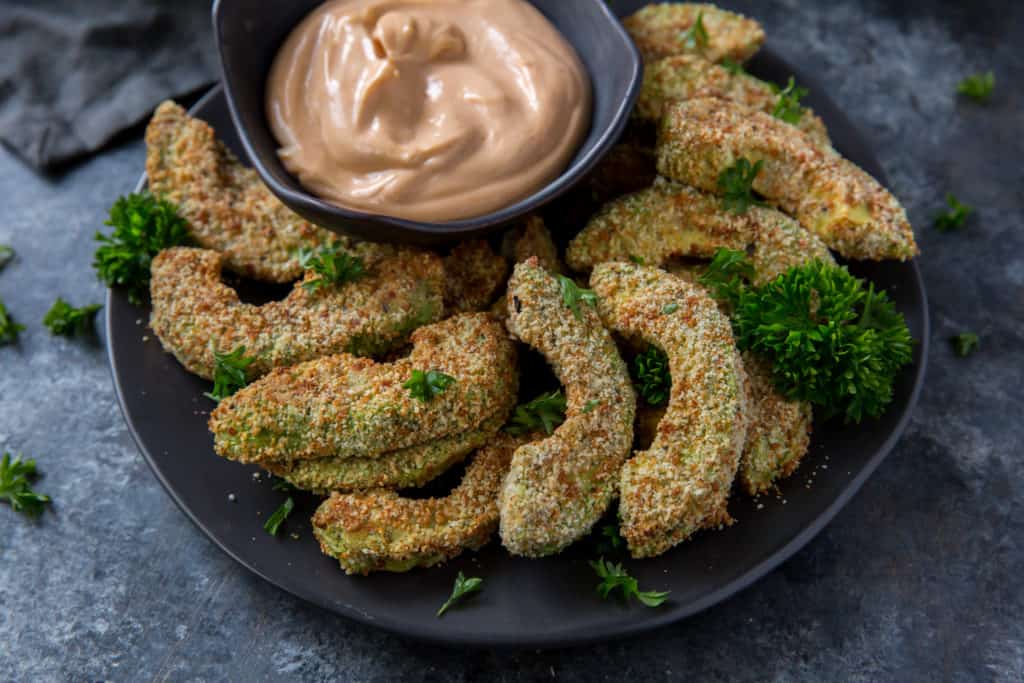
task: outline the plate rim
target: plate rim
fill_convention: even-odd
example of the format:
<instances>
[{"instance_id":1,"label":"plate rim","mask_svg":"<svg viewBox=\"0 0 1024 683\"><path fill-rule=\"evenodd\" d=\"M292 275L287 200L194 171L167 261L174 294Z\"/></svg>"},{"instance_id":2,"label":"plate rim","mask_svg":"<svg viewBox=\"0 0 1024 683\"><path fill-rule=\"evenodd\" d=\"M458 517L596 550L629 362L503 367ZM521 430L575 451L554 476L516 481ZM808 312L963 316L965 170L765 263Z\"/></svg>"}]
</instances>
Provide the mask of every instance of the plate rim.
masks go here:
<instances>
[{"instance_id":1,"label":"plate rim","mask_svg":"<svg viewBox=\"0 0 1024 683\"><path fill-rule=\"evenodd\" d=\"M125 393L119 380L118 365L114 351L114 332L111 311L115 292L108 287L105 296L105 343L111 377L120 411L133 441L155 477L175 504L206 538L236 562L275 587L327 612L333 613L363 624L434 645L502 648L507 649L552 649L602 642L615 637L631 637L687 619L743 591L794 555L823 530L858 492L889 454L903 435L917 405L925 380L929 356L931 325L927 293L917 258L903 263L911 269L920 303L922 338L917 340L920 353L920 365L916 370L910 395L895 426L882 444L832 502L795 536L767 557L721 587L689 603L655 613L643 621L599 628L596 632L576 635L570 633L533 638L528 634L519 637L490 633L468 636L446 634L442 631L426 629L416 622L373 616L352 606L338 603L329 604L311 591L284 586L228 547L184 503L158 466L156 460L139 435L128 408ZM190 115L224 94L222 84L217 82L188 109ZM144 172L134 187L135 192L145 189L147 176ZM786 61L767 48L771 57ZM863 140L860 130L853 126L857 135Z\"/></svg>"}]
</instances>

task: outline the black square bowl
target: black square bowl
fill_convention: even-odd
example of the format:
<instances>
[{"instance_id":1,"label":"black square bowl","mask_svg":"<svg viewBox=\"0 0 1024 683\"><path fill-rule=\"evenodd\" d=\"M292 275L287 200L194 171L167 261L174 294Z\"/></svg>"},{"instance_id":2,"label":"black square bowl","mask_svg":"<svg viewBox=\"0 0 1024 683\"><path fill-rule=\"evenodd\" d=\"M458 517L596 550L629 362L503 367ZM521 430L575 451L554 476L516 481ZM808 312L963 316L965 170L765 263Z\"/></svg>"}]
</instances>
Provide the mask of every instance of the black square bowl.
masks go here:
<instances>
[{"instance_id":1,"label":"black square bowl","mask_svg":"<svg viewBox=\"0 0 1024 683\"><path fill-rule=\"evenodd\" d=\"M278 49L292 29L322 1L318 0L216 0L213 9L214 29L221 61L223 82L230 111L246 154L269 189L289 208L315 224L362 239L432 245L480 235L501 228L546 205L581 181L619 138L628 120L642 81L642 64L637 50L619 22L603 0L531 0L532 4L561 32L577 52L589 74L593 93L593 112L589 133L566 169L557 178L531 196L495 212L473 218L440 223L414 221L342 208L312 195L285 168L277 156L278 144L270 129L264 107L267 76Z\"/></svg>"}]
</instances>

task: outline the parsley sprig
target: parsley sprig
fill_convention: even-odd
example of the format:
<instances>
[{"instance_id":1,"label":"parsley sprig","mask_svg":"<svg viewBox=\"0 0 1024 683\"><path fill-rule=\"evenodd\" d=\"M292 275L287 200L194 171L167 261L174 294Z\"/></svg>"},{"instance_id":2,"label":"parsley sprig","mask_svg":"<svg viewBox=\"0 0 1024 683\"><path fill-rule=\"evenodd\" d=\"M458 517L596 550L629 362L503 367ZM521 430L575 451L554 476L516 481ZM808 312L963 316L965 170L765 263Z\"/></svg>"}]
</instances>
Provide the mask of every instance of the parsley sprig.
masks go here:
<instances>
[{"instance_id":1,"label":"parsley sprig","mask_svg":"<svg viewBox=\"0 0 1024 683\"><path fill-rule=\"evenodd\" d=\"M621 564L609 562L602 557L589 563L601 580L596 589L599 595L606 600L614 590L620 590L622 598L628 602L632 598L636 598L644 605L648 607L657 607L664 603L671 591L640 591L637 580L629 575Z\"/></svg>"},{"instance_id":2,"label":"parsley sprig","mask_svg":"<svg viewBox=\"0 0 1024 683\"><path fill-rule=\"evenodd\" d=\"M696 19L692 26L680 34L680 38L683 44L687 49L701 51L708 47L710 42L708 34L703 22L703 11L697 13Z\"/></svg>"},{"instance_id":3,"label":"parsley sprig","mask_svg":"<svg viewBox=\"0 0 1024 683\"><path fill-rule=\"evenodd\" d=\"M102 304L92 304L80 307L73 307L59 296L43 318L43 323L54 335L69 336L88 333L93 327L94 319L97 312L102 308Z\"/></svg>"},{"instance_id":4,"label":"parsley sprig","mask_svg":"<svg viewBox=\"0 0 1024 683\"><path fill-rule=\"evenodd\" d=\"M31 488L31 483L37 477L36 465L34 459L24 460L19 457L12 460L10 454L5 452L0 463L0 499L10 504L13 510L31 517L37 517L44 509L45 505L52 501L48 496L34 492Z\"/></svg>"},{"instance_id":5,"label":"parsley sprig","mask_svg":"<svg viewBox=\"0 0 1024 683\"><path fill-rule=\"evenodd\" d=\"M543 429L548 436L564 421L567 404L563 391L557 390L540 395L527 403L518 405L505 431L510 434L516 436Z\"/></svg>"},{"instance_id":6,"label":"parsley sprig","mask_svg":"<svg viewBox=\"0 0 1024 683\"><path fill-rule=\"evenodd\" d=\"M721 66L734 76L743 75L749 75L741 63L738 62L726 57L721 60L720 65Z\"/></svg>"},{"instance_id":7,"label":"parsley sprig","mask_svg":"<svg viewBox=\"0 0 1024 683\"><path fill-rule=\"evenodd\" d=\"M139 304L148 290L152 258L163 249L188 243L189 235L187 222L179 215L175 206L166 200L157 198L147 191L120 197L111 208L109 218L105 224L114 227L113 233L108 236L98 232L94 238L101 244L95 252L93 265L100 280L109 286L126 287L130 302Z\"/></svg>"},{"instance_id":8,"label":"parsley sprig","mask_svg":"<svg viewBox=\"0 0 1024 683\"><path fill-rule=\"evenodd\" d=\"M410 391L410 396L423 402L429 402L436 396L442 393L455 382L455 378L439 371L433 370L425 372L421 370L413 370L410 378L402 386Z\"/></svg>"},{"instance_id":9,"label":"parsley sprig","mask_svg":"<svg viewBox=\"0 0 1024 683\"><path fill-rule=\"evenodd\" d=\"M353 255L343 249L340 243L335 242L315 249L309 248L300 248L297 254L298 261L303 268L319 275L318 279L305 281L302 286L309 292L314 292L327 285L338 285L357 280L366 275L365 264L361 258Z\"/></svg>"},{"instance_id":10,"label":"parsley sprig","mask_svg":"<svg viewBox=\"0 0 1024 683\"><path fill-rule=\"evenodd\" d=\"M446 611L469 595L473 593L479 592L482 588L483 579L479 577L472 577L468 578L460 571L457 576L450 596L442 605L436 613L436 617L441 617Z\"/></svg>"},{"instance_id":11,"label":"parsley sprig","mask_svg":"<svg viewBox=\"0 0 1024 683\"><path fill-rule=\"evenodd\" d=\"M960 81L957 86L957 92L974 100L980 102L984 102L990 99L994 90L995 82L995 77L992 71L971 75Z\"/></svg>"},{"instance_id":12,"label":"parsley sprig","mask_svg":"<svg viewBox=\"0 0 1024 683\"><path fill-rule=\"evenodd\" d=\"M266 532L273 536L277 535L280 528L283 523L290 515L294 509L295 504L292 497L288 496L285 500L266 521L263 527Z\"/></svg>"},{"instance_id":13,"label":"parsley sprig","mask_svg":"<svg viewBox=\"0 0 1024 683\"><path fill-rule=\"evenodd\" d=\"M973 211L973 208L959 201L951 192L946 195L946 202L950 210L937 215L934 220L934 224L935 228L943 232L953 231L962 228L970 215Z\"/></svg>"},{"instance_id":14,"label":"parsley sprig","mask_svg":"<svg viewBox=\"0 0 1024 683\"><path fill-rule=\"evenodd\" d=\"M895 377L899 368L911 362L913 342L903 316L897 311L884 292L850 274L845 267L815 261L792 269L761 287L742 287L733 301L733 326L740 349L758 352L771 360L774 385L789 399L809 401L820 408L825 418L842 414L847 422L860 422L864 416L878 417L892 400Z\"/></svg>"},{"instance_id":15,"label":"parsley sprig","mask_svg":"<svg viewBox=\"0 0 1024 683\"><path fill-rule=\"evenodd\" d=\"M656 346L652 346L635 357L633 361L633 372L637 391L646 403L651 406L663 405L668 399L671 388L671 378L667 354Z\"/></svg>"},{"instance_id":16,"label":"parsley sprig","mask_svg":"<svg viewBox=\"0 0 1024 683\"><path fill-rule=\"evenodd\" d=\"M753 266L743 251L722 248L717 250L712 260L705 271L698 278L699 283L708 289L714 298L728 302L734 302L738 297L740 292L754 276Z\"/></svg>"},{"instance_id":17,"label":"parsley sprig","mask_svg":"<svg viewBox=\"0 0 1024 683\"><path fill-rule=\"evenodd\" d=\"M755 197L753 193L753 184L763 165L763 159L752 164L748 159L741 157L733 164L722 171L717 180L717 184L722 193L723 206L728 210L741 215L746 212L750 206L763 206L764 202Z\"/></svg>"},{"instance_id":18,"label":"parsley sprig","mask_svg":"<svg viewBox=\"0 0 1024 683\"><path fill-rule=\"evenodd\" d=\"M16 254L13 248L8 245L0 244L0 272L2 272L5 268L14 258Z\"/></svg>"},{"instance_id":19,"label":"parsley sprig","mask_svg":"<svg viewBox=\"0 0 1024 683\"><path fill-rule=\"evenodd\" d=\"M781 89L777 89L778 99L772 113L773 116L790 124L795 125L799 123L804 113L804 109L800 102L809 92L806 88L796 86L794 77L790 76L786 86Z\"/></svg>"},{"instance_id":20,"label":"parsley sprig","mask_svg":"<svg viewBox=\"0 0 1024 683\"><path fill-rule=\"evenodd\" d=\"M591 306L595 306L597 299L596 295L592 290L579 287L572 279L562 275L557 275L562 297L562 303L573 312L574 316L578 319L582 319L582 313L580 309L580 301Z\"/></svg>"},{"instance_id":21,"label":"parsley sprig","mask_svg":"<svg viewBox=\"0 0 1024 683\"><path fill-rule=\"evenodd\" d=\"M248 381L246 370L255 360L255 358L245 356L246 346L240 345L228 353L214 352L215 363L214 376L214 386L211 392L204 394L209 398L218 402L232 395L247 385Z\"/></svg>"},{"instance_id":22,"label":"parsley sprig","mask_svg":"<svg viewBox=\"0 0 1024 683\"><path fill-rule=\"evenodd\" d=\"M9 313L4 303L0 299L0 346L8 345L17 342L19 333L27 329L22 325L17 323Z\"/></svg>"},{"instance_id":23,"label":"parsley sprig","mask_svg":"<svg viewBox=\"0 0 1024 683\"><path fill-rule=\"evenodd\" d=\"M976 351L979 346L979 336L971 332L964 332L953 336L950 340L956 354L961 357L965 357Z\"/></svg>"}]
</instances>

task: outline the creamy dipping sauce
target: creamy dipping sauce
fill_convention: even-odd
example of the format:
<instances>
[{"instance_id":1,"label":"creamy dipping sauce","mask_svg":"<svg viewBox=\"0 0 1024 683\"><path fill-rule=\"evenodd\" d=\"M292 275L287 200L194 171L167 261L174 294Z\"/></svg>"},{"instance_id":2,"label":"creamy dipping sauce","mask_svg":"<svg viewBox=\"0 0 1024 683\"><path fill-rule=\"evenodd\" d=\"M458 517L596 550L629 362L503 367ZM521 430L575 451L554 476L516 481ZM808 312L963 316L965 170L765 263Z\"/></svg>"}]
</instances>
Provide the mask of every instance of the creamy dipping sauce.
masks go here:
<instances>
[{"instance_id":1,"label":"creamy dipping sauce","mask_svg":"<svg viewBox=\"0 0 1024 683\"><path fill-rule=\"evenodd\" d=\"M540 12L523 0L330 0L306 17L290 34L276 56L268 79L266 110L285 167L311 192L342 207L415 220L444 221L477 216L508 206L542 188L565 168L590 128L591 92L589 77L574 50Z\"/></svg>"}]
</instances>

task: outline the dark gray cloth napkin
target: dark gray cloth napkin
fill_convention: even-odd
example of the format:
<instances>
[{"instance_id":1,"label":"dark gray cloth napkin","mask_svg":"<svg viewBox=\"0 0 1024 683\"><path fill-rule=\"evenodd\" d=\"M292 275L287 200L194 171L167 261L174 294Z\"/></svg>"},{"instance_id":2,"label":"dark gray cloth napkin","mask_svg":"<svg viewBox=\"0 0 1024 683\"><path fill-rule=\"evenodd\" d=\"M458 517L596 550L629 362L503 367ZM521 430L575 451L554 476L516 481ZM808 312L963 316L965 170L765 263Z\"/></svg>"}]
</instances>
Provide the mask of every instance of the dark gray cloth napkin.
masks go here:
<instances>
[{"instance_id":1,"label":"dark gray cloth napkin","mask_svg":"<svg viewBox=\"0 0 1024 683\"><path fill-rule=\"evenodd\" d=\"M160 100L189 93L214 80L218 71L210 19L211 0L0 0L0 139L28 163L43 171L102 148L119 132L145 119Z\"/></svg>"}]
</instances>

